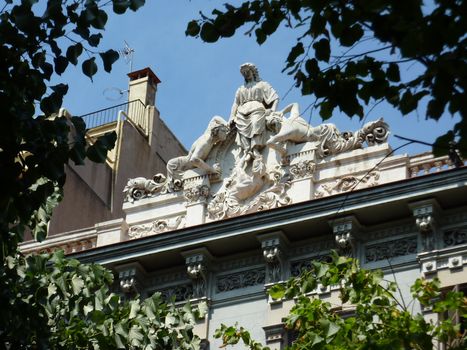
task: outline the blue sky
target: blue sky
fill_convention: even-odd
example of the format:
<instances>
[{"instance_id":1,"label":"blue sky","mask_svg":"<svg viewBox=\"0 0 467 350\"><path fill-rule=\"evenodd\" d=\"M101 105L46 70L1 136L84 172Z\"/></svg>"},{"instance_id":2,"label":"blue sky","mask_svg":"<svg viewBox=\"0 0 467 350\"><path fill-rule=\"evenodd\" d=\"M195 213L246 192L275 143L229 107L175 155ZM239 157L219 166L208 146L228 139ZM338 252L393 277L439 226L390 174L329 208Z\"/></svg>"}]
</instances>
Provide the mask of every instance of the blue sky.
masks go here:
<instances>
[{"instance_id":1,"label":"blue sky","mask_svg":"<svg viewBox=\"0 0 467 350\"><path fill-rule=\"evenodd\" d=\"M200 9L208 15L214 7L221 7L222 2L203 0L161 0L148 2L137 12L128 11L124 16L110 15L99 50L123 48L125 39L135 51L133 61L133 70L150 67L161 80L156 97L156 104L162 118L184 145L189 148L194 140L203 132L212 116L217 115L228 118L236 89L242 84L243 80L239 72L239 66L245 62L254 62L259 69L261 78L269 82L276 90L282 99L279 103L279 109L291 103L298 102L302 112L314 101L312 96L301 96L300 91L294 88L285 96L293 84L293 77L281 72L290 49L296 42L297 32L284 28L278 31L261 46L257 45L255 38L243 35L247 28L239 32L233 37L211 44L205 43L198 39L185 36L186 25L190 20L198 18ZM57 80L67 82L70 88L63 105L75 116L125 102L126 94L116 101L118 95L108 90L114 88L124 90L128 89L128 78L129 66L123 58L114 64L113 71L109 75L99 65L99 71L92 82L81 73L80 63L76 68L72 67ZM423 106L415 113L405 116L383 103L375 107L367 117L367 121L383 117L390 125L392 135L397 134L430 142L447 130L459 119L446 115L438 122L425 120ZM342 131L359 129L362 123L356 116L352 119L335 109L335 116L330 120ZM413 154L430 150L427 146L411 145L396 152ZM322 122L316 110L310 115L309 111L304 116L313 126ZM413 74L417 67L408 65L401 72L401 76ZM391 136L389 142L393 149L404 143Z\"/></svg>"}]
</instances>

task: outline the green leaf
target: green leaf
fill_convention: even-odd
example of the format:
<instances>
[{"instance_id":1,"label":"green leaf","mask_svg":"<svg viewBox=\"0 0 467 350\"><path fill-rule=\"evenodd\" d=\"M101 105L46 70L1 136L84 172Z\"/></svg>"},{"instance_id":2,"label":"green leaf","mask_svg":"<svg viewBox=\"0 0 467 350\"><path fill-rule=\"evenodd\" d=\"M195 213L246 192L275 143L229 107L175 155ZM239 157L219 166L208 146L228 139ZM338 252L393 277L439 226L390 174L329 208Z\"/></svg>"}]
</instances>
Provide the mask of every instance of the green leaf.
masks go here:
<instances>
[{"instance_id":1,"label":"green leaf","mask_svg":"<svg viewBox=\"0 0 467 350\"><path fill-rule=\"evenodd\" d=\"M86 152L87 157L91 160L98 163L104 163L106 160L108 151L112 149L115 145L115 142L117 137L115 132L111 132L102 136L101 135L93 145L89 146Z\"/></svg>"},{"instance_id":2,"label":"green leaf","mask_svg":"<svg viewBox=\"0 0 467 350\"><path fill-rule=\"evenodd\" d=\"M145 0L131 0L130 3L130 9L134 11L136 11L145 4Z\"/></svg>"},{"instance_id":3,"label":"green leaf","mask_svg":"<svg viewBox=\"0 0 467 350\"><path fill-rule=\"evenodd\" d=\"M303 44L302 42L298 42L290 51L287 58L287 62L288 62L287 66L292 66L295 62L297 58L305 52L304 49Z\"/></svg>"},{"instance_id":4,"label":"green leaf","mask_svg":"<svg viewBox=\"0 0 467 350\"><path fill-rule=\"evenodd\" d=\"M100 55L102 59L105 71L110 73L112 68L112 64L118 60L119 58L120 57L118 52L114 50L111 49L103 53L100 53Z\"/></svg>"},{"instance_id":5,"label":"green leaf","mask_svg":"<svg viewBox=\"0 0 467 350\"><path fill-rule=\"evenodd\" d=\"M114 13L118 14L122 14L126 12L126 11L130 5L130 2L127 0L112 0L113 5L113 9Z\"/></svg>"},{"instance_id":6,"label":"green leaf","mask_svg":"<svg viewBox=\"0 0 467 350\"><path fill-rule=\"evenodd\" d=\"M335 105L330 101L325 101L320 104L320 109L319 113L322 119L325 120L326 120L332 117L332 113L335 107Z\"/></svg>"},{"instance_id":7,"label":"green leaf","mask_svg":"<svg viewBox=\"0 0 467 350\"><path fill-rule=\"evenodd\" d=\"M136 317L140 309L139 301L137 300L131 300L130 303L130 310L129 319L132 319Z\"/></svg>"},{"instance_id":8,"label":"green leaf","mask_svg":"<svg viewBox=\"0 0 467 350\"><path fill-rule=\"evenodd\" d=\"M98 33L96 34L90 35L87 39L87 41L91 46L96 47L98 46L101 38L102 38L102 34Z\"/></svg>"},{"instance_id":9,"label":"green leaf","mask_svg":"<svg viewBox=\"0 0 467 350\"><path fill-rule=\"evenodd\" d=\"M315 49L315 56L317 60L322 61L329 62L330 56L331 51L330 48L329 40L323 38L317 42L313 44L313 48Z\"/></svg>"},{"instance_id":10,"label":"green leaf","mask_svg":"<svg viewBox=\"0 0 467 350\"><path fill-rule=\"evenodd\" d=\"M267 36L261 28L258 28L255 30L256 40L259 45L263 44L266 40Z\"/></svg>"},{"instance_id":11,"label":"green leaf","mask_svg":"<svg viewBox=\"0 0 467 350\"><path fill-rule=\"evenodd\" d=\"M400 80L400 75L399 68L398 64L394 63L390 63L388 68L386 72L387 77L389 81L395 82L399 82Z\"/></svg>"},{"instance_id":12,"label":"green leaf","mask_svg":"<svg viewBox=\"0 0 467 350\"><path fill-rule=\"evenodd\" d=\"M78 295L81 291L84 288L85 284L82 278L76 275L74 275L71 281L73 293L76 295Z\"/></svg>"},{"instance_id":13,"label":"green leaf","mask_svg":"<svg viewBox=\"0 0 467 350\"><path fill-rule=\"evenodd\" d=\"M92 19L91 24L94 28L99 29L104 29L108 19L108 16L106 12L102 10L98 10L97 13L97 14L93 20Z\"/></svg>"},{"instance_id":14,"label":"green leaf","mask_svg":"<svg viewBox=\"0 0 467 350\"><path fill-rule=\"evenodd\" d=\"M186 36L190 36L194 37L197 36L200 32L201 27L199 26L198 21L194 20L193 20L188 23L185 33Z\"/></svg>"},{"instance_id":15,"label":"green leaf","mask_svg":"<svg viewBox=\"0 0 467 350\"><path fill-rule=\"evenodd\" d=\"M213 24L209 22L205 22L201 27L200 36L202 40L209 43L216 42L219 38L219 33Z\"/></svg>"},{"instance_id":16,"label":"green leaf","mask_svg":"<svg viewBox=\"0 0 467 350\"><path fill-rule=\"evenodd\" d=\"M279 300L283 298L285 294L285 289L283 285L279 284L275 284L275 285L271 287L268 291L268 294L275 300Z\"/></svg>"},{"instance_id":17,"label":"green leaf","mask_svg":"<svg viewBox=\"0 0 467 350\"><path fill-rule=\"evenodd\" d=\"M66 57L71 64L76 65L78 62L78 58L81 54L83 50L83 47L81 43L78 43L74 45L69 46L66 52Z\"/></svg>"},{"instance_id":18,"label":"green leaf","mask_svg":"<svg viewBox=\"0 0 467 350\"><path fill-rule=\"evenodd\" d=\"M454 132L451 130L445 134L441 136L438 137L435 141L433 145L433 149L432 149L434 157L439 157L448 154L450 143L454 141L455 136Z\"/></svg>"},{"instance_id":19,"label":"green leaf","mask_svg":"<svg viewBox=\"0 0 467 350\"><path fill-rule=\"evenodd\" d=\"M91 58L84 61L82 65L82 69L83 73L87 76L92 80L93 75L95 75L96 74L98 69L96 64L95 61L95 57L91 57Z\"/></svg>"},{"instance_id":20,"label":"green leaf","mask_svg":"<svg viewBox=\"0 0 467 350\"><path fill-rule=\"evenodd\" d=\"M309 75L312 76L318 75L320 71L319 67L318 62L317 60L313 58L314 59L308 59L305 64L305 68Z\"/></svg>"}]
</instances>

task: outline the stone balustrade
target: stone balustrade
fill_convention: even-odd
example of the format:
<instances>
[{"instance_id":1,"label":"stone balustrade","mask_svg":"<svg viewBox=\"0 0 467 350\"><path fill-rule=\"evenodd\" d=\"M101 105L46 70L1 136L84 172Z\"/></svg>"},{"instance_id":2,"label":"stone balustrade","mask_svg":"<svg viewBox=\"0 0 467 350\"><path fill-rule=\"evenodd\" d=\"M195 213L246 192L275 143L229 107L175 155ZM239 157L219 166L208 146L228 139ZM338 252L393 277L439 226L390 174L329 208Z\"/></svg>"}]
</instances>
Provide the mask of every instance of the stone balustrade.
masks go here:
<instances>
[{"instance_id":1,"label":"stone balustrade","mask_svg":"<svg viewBox=\"0 0 467 350\"><path fill-rule=\"evenodd\" d=\"M411 178L450 169L454 167L452 162L447 155L439 157L434 157L431 152L427 152L422 154L414 156L409 158L408 169L408 173Z\"/></svg>"}]
</instances>

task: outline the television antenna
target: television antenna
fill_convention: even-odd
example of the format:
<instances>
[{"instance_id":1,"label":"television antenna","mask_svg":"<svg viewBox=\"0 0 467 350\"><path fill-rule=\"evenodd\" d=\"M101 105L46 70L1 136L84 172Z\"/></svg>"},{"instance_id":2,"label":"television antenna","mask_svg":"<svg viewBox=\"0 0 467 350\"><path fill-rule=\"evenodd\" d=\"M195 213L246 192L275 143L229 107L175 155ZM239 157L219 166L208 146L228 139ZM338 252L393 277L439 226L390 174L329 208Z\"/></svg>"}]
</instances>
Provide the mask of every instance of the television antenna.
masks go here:
<instances>
[{"instance_id":1,"label":"television antenna","mask_svg":"<svg viewBox=\"0 0 467 350\"><path fill-rule=\"evenodd\" d=\"M125 59L126 64L130 64L130 72L134 71L133 70L133 58L135 50L129 46L129 44L124 40L125 45L123 49L118 50L119 55Z\"/></svg>"},{"instance_id":2,"label":"television antenna","mask_svg":"<svg viewBox=\"0 0 467 350\"><path fill-rule=\"evenodd\" d=\"M129 91L130 90L123 90L116 87L111 87L103 90L103 94L106 99L110 101L118 101L122 99L123 95Z\"/></svg>"}]
</instances>

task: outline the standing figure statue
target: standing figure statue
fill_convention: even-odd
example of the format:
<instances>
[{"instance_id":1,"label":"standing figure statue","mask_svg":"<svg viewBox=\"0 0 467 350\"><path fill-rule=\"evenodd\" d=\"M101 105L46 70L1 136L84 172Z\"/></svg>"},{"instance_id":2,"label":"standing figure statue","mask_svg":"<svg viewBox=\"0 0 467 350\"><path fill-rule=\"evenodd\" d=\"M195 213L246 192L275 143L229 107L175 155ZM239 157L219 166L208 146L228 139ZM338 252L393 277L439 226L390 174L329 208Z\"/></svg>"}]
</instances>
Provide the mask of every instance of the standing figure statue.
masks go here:
<instances>
[{"instance_id":1,"label":"standing figure statue","mask_svg":"<svg viewBox=\"0 0 467 350\"><path fill-rule=\"evenodd\" d=\"M258 71L255 65L251 63L246 63L240 66L240 71L246 82L237 90L230 117L229 123L232 128L235 127L237 131L236 142L242 149L247 158L246 165L252 158L258 158L260 155L260 149L264 147L266 143L266 117L276 110L279 98L277 94L270 84L260 79Z\"/></svg>"}]
</instances>

